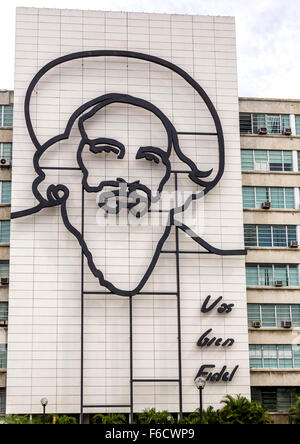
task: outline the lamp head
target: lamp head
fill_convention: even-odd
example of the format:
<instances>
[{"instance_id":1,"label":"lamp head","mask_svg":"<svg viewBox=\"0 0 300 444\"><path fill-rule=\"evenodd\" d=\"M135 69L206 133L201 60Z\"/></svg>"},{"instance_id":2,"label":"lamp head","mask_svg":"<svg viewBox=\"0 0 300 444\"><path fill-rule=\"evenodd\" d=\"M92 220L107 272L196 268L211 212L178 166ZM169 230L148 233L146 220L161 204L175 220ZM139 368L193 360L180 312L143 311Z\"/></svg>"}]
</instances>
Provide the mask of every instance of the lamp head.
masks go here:
<instances>
[{"instance_id":1,"label":"lamp head","mask_svg":"<svg viewBox=\"0 0 300 444\"><path fill-rule=\"evenodd\" d=\"M41 405L44 407L46 407L48 403L48 399L45 397L41 399Z\"/></svg>"},{"instance_id":2,"label":"lamp head","mask_svg":"<svg viewBox=\"0 0 300 444\"><path fill-rule=\"evenodd\" d=\"M197 389L204 388L206 384L206 379L200 376L194 379L194 383Z\"/></svg>"}]
</instances>

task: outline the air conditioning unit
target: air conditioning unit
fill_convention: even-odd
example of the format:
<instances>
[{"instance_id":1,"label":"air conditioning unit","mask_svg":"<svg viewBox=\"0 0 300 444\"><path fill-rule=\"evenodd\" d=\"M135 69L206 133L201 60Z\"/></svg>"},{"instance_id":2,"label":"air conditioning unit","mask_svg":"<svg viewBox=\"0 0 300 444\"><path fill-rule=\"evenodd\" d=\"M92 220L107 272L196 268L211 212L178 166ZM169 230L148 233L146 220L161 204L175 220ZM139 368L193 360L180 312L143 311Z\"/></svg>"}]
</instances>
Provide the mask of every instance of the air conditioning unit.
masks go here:
<instances>
[{"instance_id":1,"label":"air conditioning unit","mask_svg":"<svg viewBox=\"0 0 300 444\"><path fill-rule=\"evenodd\" d=\"M289 248L298 248L299 246L298 242L296 241L290 241L289 244Z\"/></svg>"},{"instance_id":2,"label":"air conditioning unit","mask_svg":"<svg viewBox=\"0 0 300 444\"><path fill-rule=\"evenodd\" d=\"M253 320L255 321L252 321L252 327L257 329L261 328L262 324L261 321L257 320Z\"/></svg>"},{"instance_id":3,"label":"air conditioning unit","mask_svg":"<svg viewBox=\"0 0 300 444\"><path fill-rule=\"evenodd\" d=\"M271 207L271 202L269 201L265 201L267 202L263 202L261 206L262 209L269 210Z\"/></svg>"},{"instance_id":4,"label":"air conditioning unit","mask_svg":"<svg viewBox=\"0 0 300 444\"><path fill-rule=\"evenodd\" d=\"M8 320L6 319L0 319L0 327L7 327L8 325Z\"/></svg>"},{"instance_id":5,"label":"air conditioning unit","mask_svg":"<svg viewBox=\"0 0 300 444\"><path fill-rule=\"evenodd\" d=\"M290 136L292 135L292 129L290 128L284 128L283 131L283 135Z\"/></svg>"},{"instance_id":6,"label":"air conditioning unit","mask_svg":"<svg viewBox=\"0 0 300 444\"><path fill-rule=\"evenodd\" d=\"M275 283L275 287L283 287L283 281L276 280Z\"/></svg>"},{"instance_id":7,"label":"air conditioning unit","mask_svg":"<svg viewBox=\"0 0 300 444\"><path fill-rule=\"evenodd\" d=\"M9 158L0 158L0 166L3 167L7 167L11 165L11 162Z\"/></svg>"},{"instance_id":8,"label":"air conditioning unit","mask_svg":"<svg viewBox=\"0 0 300 444\"><path fill-rule=\"evenodd\" d=\"M258 129L258 134L261 135L267 135L267 128L265 127L261 127L259 128Z\"/></svg>"},{"instance_id":9,"label":"air conditioning unit","mask_svg":"<svg viewBox=\"0 0 300 444\"><path fill-rule=\"evenodd\" d=\"M292 321L286 320L288 321L282 321L281 324L282 327L288 329L292 328Z\"/></svg>"},{"instance_id":10,"label":"air conditioning unit","mask_svg":"<svg viewBox=\"0 0 300 444\"><path fill-rule=\"evenodd\" d=\"M9 278L7 277L1 277L1 285L8 285L9 283Z\"/></svg>"}]
</instances>

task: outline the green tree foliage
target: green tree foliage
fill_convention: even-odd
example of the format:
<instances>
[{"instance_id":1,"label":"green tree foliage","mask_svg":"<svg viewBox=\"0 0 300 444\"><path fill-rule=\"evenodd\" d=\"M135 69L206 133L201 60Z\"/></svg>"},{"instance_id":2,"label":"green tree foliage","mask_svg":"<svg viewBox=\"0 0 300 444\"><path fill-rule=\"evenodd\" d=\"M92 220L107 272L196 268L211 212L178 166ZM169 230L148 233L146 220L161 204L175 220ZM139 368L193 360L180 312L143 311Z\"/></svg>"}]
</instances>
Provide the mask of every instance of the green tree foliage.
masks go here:
<instances>
[{"instance_id":1,"label":"green tree foliage","mask_svg":"<svg viewBox=\"0 0 300 444\"><path fill-rule=\"evenodd\" d=\"M211 405L207 408L208 409L203 411L203 424L220 424L219 411L214 409ZM201 422L200 409L198 409L183 418L183 424L189 424L194 425L201 424Z\"/></svg>"},{"instance_id":2,"label":"green tree foliage","mask_svg":"<svg viewBox=\"0 0 300 444\"><path fill-rule=\"evenodd\" d=\"M127 419L125 415L119 414L97 414L93 416L92 420L92 424L107 424L105 425L114 424L125 424L127 423Z\"/></svg>"},{"instance_id":3,"label":"green tree foliage","mask_svg":"<svg viewBox=\"0 0 300 444\"><path fill-rule=\"evenodd\" d=\"M9 425L18 424L31 424L29 416L19 415L12 415L5 417L3 420L3 424L11 424Z\"/></svg>"},{"instance_id":4,"label":"green tree foliage","mask_svg":"<svg viewBox=\"0 0 300 444\"><path fill-rule=\"evenodd\" d=\"M291 424L300 424L300 396L297 396L295 401L295 405L292 406L289 411L289 419Z\"/></svg>"},{"instance_id":5,"label":"green tree foliage","mask_svg":"<svg viewBox=\"0 0 300 444\"><path fill-rule=\"evenodd\" d=\"M173 416L166 410L162 411L158 411L154 408L150 409L145 409L143 412L136 415L136 423L139 424L175 424L175 420Z\"/></svg>"},{"instance_id":6,"label":"green tree foliage","mask_svg":"<svg viewBox=\"0 0 300 444\"><path fill-rule=\"evenodd\" d=\"M238 394L235 398L229 395L227 395L222 401L224 407L218 410L214 410L214 408L210 406L208 409L203 411L203 423L206 424L272 424L273 422L269 414L258 402L250 401L246 398ZM198 408L195 412L184 418L184 424L200 424L200 412Z\"/></svg>"},{"instance_id":7,"label":"green tree foliage","mask_svg":"<svg viewBox=\"0 0 300 444\"><path fill-rule=\"evenodd\" d=\"M43 416L41 415L34 416L31 421L28 415L12 415L5 417L3 423L6 424L38 424L43 424ZM56 420L55 424L78 424L77 418L65 415L47 415L46 415L45 419L45 423L50 425L54 423L53 419L54 417L55 416Z\"/></svg>"},{"instance_id":8,"label":"green tree foliage","mask_svg":"<svg viewBox=\"0 0 300 444\"><path fill-rule=\"evenodd\" d=\"M255 401L250 401L246 398L239 395L235 398L229 395L228 394L222 402L225 406L219 411L219 415L222 424L272 424L273 422L267 410L262 407L261 404Z\"/></svg>"}]
</instances>

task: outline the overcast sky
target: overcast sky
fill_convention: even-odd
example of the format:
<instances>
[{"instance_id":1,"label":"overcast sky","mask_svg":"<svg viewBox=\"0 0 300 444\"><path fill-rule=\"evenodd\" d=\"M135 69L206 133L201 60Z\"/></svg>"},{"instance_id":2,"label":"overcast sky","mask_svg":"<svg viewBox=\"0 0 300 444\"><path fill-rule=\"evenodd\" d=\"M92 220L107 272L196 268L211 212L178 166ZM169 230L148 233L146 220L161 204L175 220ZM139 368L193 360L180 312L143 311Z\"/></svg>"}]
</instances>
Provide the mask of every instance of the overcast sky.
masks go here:
<instances>
[{"instance_id":1,"label":"overcast sky","mask_svg":"<svg viewBox=\"0 0 300 444\"><path fill-rule=\"evenodd\" d=\"M1 2L0 11L0 27L2 60L0 74L0 89L13 89L14 57L15 10L16 6L59 8L85 9L125 11L214 15L232 15L236 17L237 33L239 84L239 95L251 97L286 98L300 99L300 39L299 35L300 23L300 0L83 0L9 0Z\"/></svg>"}]
</instances>

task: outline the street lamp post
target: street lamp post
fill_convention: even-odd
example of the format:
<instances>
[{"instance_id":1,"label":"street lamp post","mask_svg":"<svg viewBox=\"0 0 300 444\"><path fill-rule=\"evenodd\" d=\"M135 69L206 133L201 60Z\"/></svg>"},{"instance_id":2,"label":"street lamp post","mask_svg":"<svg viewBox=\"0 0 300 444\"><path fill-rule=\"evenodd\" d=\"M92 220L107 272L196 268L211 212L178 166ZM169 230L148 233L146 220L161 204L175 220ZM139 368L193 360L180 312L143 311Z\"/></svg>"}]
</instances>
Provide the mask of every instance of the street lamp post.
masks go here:
<instances>
[{"instance_id":1,"label":"street lamp post","mask_svg":"<svg viewBox=\"0 0 300 444\"><path fill-rule=\"evenodd\" d=\"M48 403L48 399L44 397L44 398L41 399L41 404L43 408L43 424L47 423L46 422L46 407Z\"/></svg>"},{"instance_id":2,"label":"street lamp post","mask_svg":"<svg viewBox=\"0 0 300 444\"><path fill-rule=\"evenodd\" d=\"M206 380L202 377L201 376L195 378L194 383L196 387L199 391L200 410L200 423L203 424L203 390L206 384Z\"/></svg>"}]
</instances>

